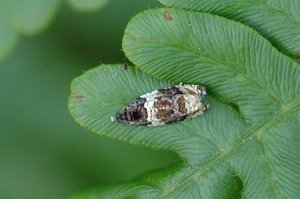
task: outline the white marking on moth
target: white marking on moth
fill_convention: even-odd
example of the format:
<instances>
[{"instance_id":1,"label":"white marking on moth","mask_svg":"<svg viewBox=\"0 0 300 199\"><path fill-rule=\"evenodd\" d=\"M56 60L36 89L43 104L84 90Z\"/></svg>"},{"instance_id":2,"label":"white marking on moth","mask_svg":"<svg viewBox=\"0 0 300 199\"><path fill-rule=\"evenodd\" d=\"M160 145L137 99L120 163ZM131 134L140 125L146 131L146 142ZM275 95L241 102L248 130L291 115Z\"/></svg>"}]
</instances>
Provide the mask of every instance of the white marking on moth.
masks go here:
<instances>
[{"instance_id":1,"label":"white marking on moth","mask_svg":"<svg viewBox=\"0 0 300 199\"><path fill-rule=\"evenodd\" d=\"M156 116L156 112L154 108L154 104L156 97L160 95L159 91L156 90L152 92L141 96L141 98L145 98L146 100L144 107L146 108L147 112L147 121L151 121L152 122L151 126L159 125L159 121L160 121Z\"/></svg>"},{"instance_id":2,"label":"white marking on moth","mask_svg":"<svg viewBox=\"0 0 300 199\"><path fill-rule=\"evenodd\" d=\"M199 85L180 84L180 85L168 88L163 89L159 91L157 90L145 94L139 97L141 100L137 99L137 102L142 102L143 110L147 110L147 118L141 119L134 121L128 121L129 124L135 124L139 125L156 126L175 121L180 120L186 117L186 119L192 118L204 114L202 113L208 109L208 104L203 104L201 101L206 94L205 88ZM164 116L162 120L161 114L159 114L160 119L157 118L159 112L167 110L171 112L169 118ZM132 106L137 108L138 104L131 103ZM116 121L116 117L112 117L111 120ZM186 110L182 109L182 104ZM159 100L163 100L162 104ZM159 101L159 105L155 103ZM121 119L120 121L127 121Z\"/></svg>"}]
</instances>

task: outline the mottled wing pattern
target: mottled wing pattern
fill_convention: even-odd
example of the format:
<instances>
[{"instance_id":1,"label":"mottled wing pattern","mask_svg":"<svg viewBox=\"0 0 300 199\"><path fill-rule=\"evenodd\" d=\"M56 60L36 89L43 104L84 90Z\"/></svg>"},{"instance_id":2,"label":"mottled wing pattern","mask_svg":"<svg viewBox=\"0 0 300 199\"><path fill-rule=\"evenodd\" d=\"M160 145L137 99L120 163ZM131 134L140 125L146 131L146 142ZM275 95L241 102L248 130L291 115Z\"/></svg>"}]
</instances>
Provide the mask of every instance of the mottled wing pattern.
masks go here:
<instances>
[{"instance_id":1,"label":"mottled wing pattern","mask_svg":"<svg viewBox=\"0 0 300 199\"><path fill-rule=\"evenodd\" d=\"M142 125L150 125L148 124L152 123L147 120L147 110L144 105L145 105L146 99L144 98L139 98L132 102L120 112L115 115L112 119L113 121L124 122L131 124Z\"/></svg>"},{"instance_id":2,"label":"mottled wing pattern","mask_svg":"<svg viewBox=\"0 0 300 199\"><path fill-rule=\"evenodd\" d=\"M195 85L179 85L173 87L157 90L146 94L141 96L131 103L120 112L115 115L112 119L113 121L124 122L131 124L140 125L154 126L161 125L175 121L179 121L191 118L201 114L208 108L208 104L202 104L201 100L204 95L206 95L205 88L201 86Z\"/></svg>"},{"instance_id":3,"label":"mottled wing pattern","mask_svg":"<svg viewBox=\"0 0 300 199\"><path fill-rule=\"evenodd\" d=\"M183 92L182 92L177 86L168 88L164 89L161 89L156 92L155 91L149 94L140 97L144 97L147 99L145 105L147 109L148 118L146 119L151 122L151 126L161 125L175 121L181 120L185 119L185 116L183 116L179 115L177 109L178 109L178 105L176 104L176 100L178 97L183 95Z\"/></svg>"}]
</instances>

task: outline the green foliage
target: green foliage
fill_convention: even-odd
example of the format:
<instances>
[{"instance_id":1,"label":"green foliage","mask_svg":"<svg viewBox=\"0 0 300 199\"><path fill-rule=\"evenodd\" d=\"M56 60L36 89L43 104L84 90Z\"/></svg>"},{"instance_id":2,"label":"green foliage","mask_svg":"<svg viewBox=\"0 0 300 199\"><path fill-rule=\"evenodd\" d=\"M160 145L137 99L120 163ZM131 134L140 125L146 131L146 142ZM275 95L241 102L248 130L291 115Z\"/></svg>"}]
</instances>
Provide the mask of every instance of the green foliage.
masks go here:
<instances>
[{"instance_id":1,"label":"green foliage","mask_svg":"<svg viewBox=\"0 0 300 199\"><path fill-rule=\"evenodd\" d=\"M101 8L107 4L109 0L83 0L85 1L79 0L66 0L70 5L73 9L84 12L89 11L95 11Z\"/></svg>"},{"instance_id":2,"label":"green foliage","mask_svg":"<svg viewBox=\"0 0 300 199\"><path fill-rule=\"evenodd\" d=\"M148 7L148 0L130 0L132 6L126 7L129 1L112 0L104 9L97 12L83 14L72 10L67 3L63 4L55 18L54 23L41 34L29 37L22 36L14 51L0 65L0 89L1 93L0 106L0 199L66 199L73 193L84 188L103 185L128 180L149 170L162 167L177 160L178 156L174 153L166 151L155 151L148 148L138 148L127 143L101 137L91 133L77 124L70 116L66 104L69 93L71 80L101 61L107 63L124 61L124 54L120 51L122 38L127 22L138 12ZM157 4L149 2L151 8ZM0 47L4 44L1 40ZM5 30L0 28L0 32Z\"/></svg>"},{"instance_id":3,"label":"green foliage","mask_svg":"<svg viewBox=\"0 0 300 199\"><path fill-rule=\"evenodd\" d=\"M159 0L166 6L179 8L203 12L207 12L219 15L242 22L250 26L259 32L270 41L271 41L273 45L285 53L287 53L295 57L300 57L300 5L300 1L298 0L256 0L183 0Z\"/></svg>"},{"instance_id":4,"label":"green foliage","mask_svg":"<svg viewBox=\"0 0 300 199\"><path fill-rule=\"evenodd\" d=\"M9 23L4 11L5 11L4 7L2 6L3 2L0 2L0 45L0 61L4 59L12 49L16 43L18 38L16 33L10 23Z\"/></svg>"},{"instance_id":5,"label":"green foliage","mask_svg":"<svg viewBox=\"0 0 300 199\"><path fill-rule=\"evenodd\" d=\"M0 61L2 61L14 47L18 40L19 35L26 35L30 36L38 33L42 31L48 27L58 11L64 0L21 0L23 1L15 0L4 0L0 2ZM70 4L73 9L80 11L94 11L99 9L103 7L109 0L90 0L86 1L70 0L65 0Z\"/></svg>"},{"instance_id":6,"label":"green foliage","mask_svg":"<svg viewBox=\"0 0 300 199\"><path fill-rule=\"evenodd\" d=\"M9 19L9 21L14 29L19 33L26 35L32 35L37 33L44 29L50 22L54 16L59 7L60 0L47 0L43 1L33 0L25 0L21 1L17 0L5 0L4 3L6 14Z\"/></svg>"},{"instance_id":7,"label":"green foliage","mask_svg":"<svg viewBox=\"0 0 300 199\"><path fill-rule=\"evenodd\" d=\"M172 9L159 9L147 11L133 18L126 29L123 39L123 48L127 56L136 67L131 66L127 72L121 65L103 65L87 72L74 80L71 87L71 94L69 98L69 108L76 121L82 126L102 135L138 145L174 151L182 158L183 162L144 176L132 183L97 189L78 194L75 198L247 198L295 198L300 195L300 159L298 153L300 149L300 66L290 58L277 51L272 44L252 29L240 23L220 17L202 13ZM158 127L141 127L111 122L110 117L137 97L152 90L180 83L179 82L201 84L207 87L210 104L213 108L202 116L194 119Z\"/></svg>"}]
</instances>

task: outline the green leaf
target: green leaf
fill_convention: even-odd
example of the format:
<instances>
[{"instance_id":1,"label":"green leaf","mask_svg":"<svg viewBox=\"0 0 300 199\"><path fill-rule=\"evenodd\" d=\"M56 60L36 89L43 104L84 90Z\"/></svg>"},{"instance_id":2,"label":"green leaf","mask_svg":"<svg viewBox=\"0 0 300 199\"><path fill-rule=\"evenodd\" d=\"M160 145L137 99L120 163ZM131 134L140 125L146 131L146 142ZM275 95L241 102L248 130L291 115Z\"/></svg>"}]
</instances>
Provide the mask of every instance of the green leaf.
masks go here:
<instances>
[{"instance_id":1,"label":"green leaf","mask_svg":"<svg viewBox=\"0 0 300 199\"><path fill-rule=\"evenodd\" d=\"M8 21L7 17L5 14L5 10L3 6L1 6L3 3L0 2L0 44L0 62L9 54L15 45L17 43L18 39L17 33L16 33L11 25Z\"/></svg>"},{"instance_id":2,"label":"green leaf","mask_svg":"<svg viewBox=\"0 0 300 199\"><path fill-rule=\"evenodd\" d=\"M273 45L284 52L288 53L293 56L300 57L300 1L298 0L246 0L189 0L159 0L166 6L211 13L219 15L242 22L252 27L258 31L264 36L271 41Z\"/></svg>"},{"instance_id":3,"label":"green leaf","mask_svg":"<svg viewBox=\"0 0 300 199\"><path fill-rule=\"evenodd\" d=\"M46 28L47 26L55 15L59 7L61 0L45 0L41 1L37 0L21 0L23 1L15 0L5 0L6 7L8 16L10 17L10 21L17 31L23 34L28 35L32 35L37 33Z\"/></svg>"},{"instance_id":4,"label":"green leaf","mask_svg":"<svg viewBox=\"0 0 300 199\"><path fill-rule=\"evenodd\" d=\"M18 41L19 34L28 35L32 35L37 33L41 31L46 28L54 16L58 9L60 4L61 0L48 0L44 1L34 0L24 0L20 1L16 0L4 0L0 2L0 62L11 52Z\"/></svg>"},{"instance_id":5,"label":"green leaf","mask_svg":"<svg viewBox=\"0 0 300 199\"><path fill-rule=\"evenodd\" d=\"M72 84L69 105L70 112L79 124L99 134L138 145L174 151L183 159L182 163L147 175L132 183L106 188L102 188L78 194L78 198L297 198L300 194L300 158L298 154L300 147L300 66L291 59L281 54L265 39L252 29L236 22L208 14L170 9L159 9L146 11L132 19L127 28L123 40L123 48L129 59L143 71L152 76L147 75L132 66L127 72L120 66L102 66L89 71L74 80ZM194 119L156 127L145 127L128 125L109 121L110 117L140 95L157 89L180 83L180 82L206 85L212 109L203 115Z\"/></svg>"},{"instance_id":6,"label":"green leaf","mask_svg":"<svg viewBox=\"0 0 300 199\"><path fill-rule=\"evenodd\" d=\"M151 181L155 179L165 181L170 188L173 186L170 178L164 179L166 174L169 177L174 175L174 181L178 178L185 176L197 168L192 168L201 161L206 161L210 159L211 154L215 154L219 145L228 146L240 136L237 129L244 129L245 125L236 112L230 108L212 100L214 108L204 116L198 118L194 120L186 121L158 127L145 127L135 126L111 122L110 117L120 110L130 102L140 95L158 88L164 88L173 84L168 82L152 78L131 66L126 72L122 66L103 65L87 72L73 81L71 89L71 94L69 98L69 108L72 115L79 124L99 134L135 144L152 147L158 149L166 149L175 151L184 159L188 158L190 160L189 165L184 164L160 173L160 174L155 173L156 178L150 177L145 179ZM151 197L161 192L148 185L149 181L138 186L136 183L125 185L120 185L117 189L122 191L114 193L115 188L96 190L95 195L100 194L99 198L104 198L112 195L116 198L128 197L140 193L141 197L150 194ZM226 176L231 175L232 171L220 167L220 172ZM214 133L215 141L206 138L206 133ZM225 141L223 140L226 130L230 130L232 134L227 136ZM213 173L207 177L215 179L220 176ZM199 128L200 126L211 131L205 132ZM219 119L213 123L208 122L217 117ZM213 131L214 127L221 129L220 131ZM236 184L236 179L228 184ZM195 135L195 128L200 130ZM85 198L86 196L79 195L79 197ZM204 151L200 155L198 151ZM220 111L216 108L219 107Z\"/></svg>"},{"instance_id":7,"label":"green leaf","mask_svg":"<svg viewBox=\"0 0 300 199\"><path fill-rule=\"evenodd\" d=\"M110 0L83 0L85 1L79 0L66 0L73 9L81 12L94 11L95 11L104 7L109 1Z\"/></svg>"},{"instance_id":8,"label":"green leaf","mask_svg":"<svg viewBox=\"0 0 300 199\"><path fill-rule=\"evenodd\" d=\"M59 9L62 4L62 0L42 0L44 1L36 0L4 0L0 2L0 62L11 52L13 48L17 43L19 35L24 35L31 36L36 34L46 29L50 24L56 15ZM100 9L104 7L110 0L87 0L83 1L79 0L66 0L73 9L86 12L89 11L95 11Z\"/></svg>"}]
</instances>

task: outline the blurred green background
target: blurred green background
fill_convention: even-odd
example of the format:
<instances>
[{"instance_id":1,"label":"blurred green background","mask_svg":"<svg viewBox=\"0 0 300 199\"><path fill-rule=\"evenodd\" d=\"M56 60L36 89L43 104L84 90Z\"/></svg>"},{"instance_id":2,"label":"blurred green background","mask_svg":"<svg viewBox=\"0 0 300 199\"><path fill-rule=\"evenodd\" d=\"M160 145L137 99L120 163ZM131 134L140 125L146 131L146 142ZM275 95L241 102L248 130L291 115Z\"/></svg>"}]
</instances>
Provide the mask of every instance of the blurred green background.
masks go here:
<instances>
[{"instance_id":1,"label":"blurred green background","mask_svg":"<svg viewBox=\"0 0 300 199\"><path fill-rule=\"evenodd\" d=\"M151 151L150 149L140 148L98 136L80 127L71 117L67 109L67 99L69 92L71 80L85 71L102 63L123 63L127 61L121 50L121 39L127 23L136 13L147 9L161 6L154 0L111 0L104 8L95 12L85 13L76 12L63 3L49 25L43 32L31 37L21 37L15 48L5 60L0 63L0 173L0 199L52 199L67 198L73 193L80 190L129 180L147 171L165 166L179 159L175 154L164 151Z\"/></svg>"}]
</instances>

